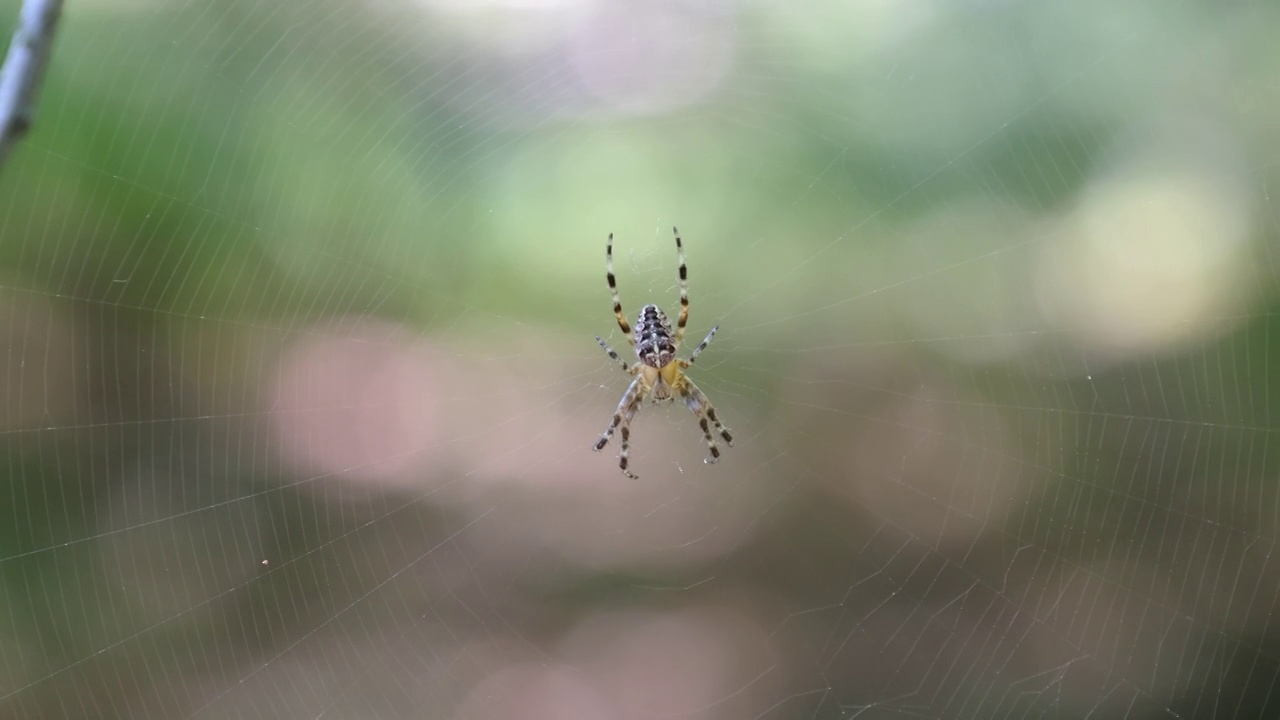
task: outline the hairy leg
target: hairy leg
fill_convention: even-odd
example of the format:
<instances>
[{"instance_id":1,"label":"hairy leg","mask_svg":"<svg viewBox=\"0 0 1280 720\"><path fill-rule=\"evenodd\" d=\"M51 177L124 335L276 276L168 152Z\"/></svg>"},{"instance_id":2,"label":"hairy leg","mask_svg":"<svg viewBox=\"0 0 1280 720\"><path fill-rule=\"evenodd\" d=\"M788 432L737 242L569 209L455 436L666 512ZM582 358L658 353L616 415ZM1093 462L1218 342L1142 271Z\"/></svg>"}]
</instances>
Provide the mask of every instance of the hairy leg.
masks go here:
<instances>
[{"instance_id":1,"label":"hairy leg","mask_svg":"<svg viewBox=\"0 0 1280 720\"><path fill-rule=\"evenodd\" d=\"M623 474L632 479L638 477L628 470L629 456L629 426L639 408L644 396L643 378L637 377L630 385L620 401L609 424L593 447L594 452L604 448L615 431L619 432L621 441L620 446L619 464Z\"/></svg>"},{"instance_id":2,"label":"hairy leg","mask_svg":"<svg viewBox=\"0 0 1280 720\"><path fill-rule=\"evenodd\" d=\"M679 278L680 308L674 340L677 348L682 341L684 336L689 314L688 277L687 269L681 236L677 228L673 226L679 262L678 272Z\"/></svg>"},{"instance_id":3,"label":"hairy leg","mask_svg":"<svg viewBox=\"0 0 1280 720\"><path fill-rule=\"evenodd\" d=\"M613 267L613 255L612 250L613 234L609 233L607 244L606 261L607 281L611 292L613 307L617 322L622 332L632 346L636 344L632 334L632 330L624 314L620 300Z\"/></svg>"},{"instance_id":4,"label":"hairy leg","mask_svg":"<svg viewBox=\"0 0 1280 720\"><path fill-rule=\"evenodd\" d=\"M716 462L720 456L720 451L711 429L713 425L728 445L732 446L732 436L717 418L714 408L704 393L691 381L687 379L680 391L687 406L697 417L707 443L709 456L703 460L708 464Z\"/></svg>"}]
</instances>

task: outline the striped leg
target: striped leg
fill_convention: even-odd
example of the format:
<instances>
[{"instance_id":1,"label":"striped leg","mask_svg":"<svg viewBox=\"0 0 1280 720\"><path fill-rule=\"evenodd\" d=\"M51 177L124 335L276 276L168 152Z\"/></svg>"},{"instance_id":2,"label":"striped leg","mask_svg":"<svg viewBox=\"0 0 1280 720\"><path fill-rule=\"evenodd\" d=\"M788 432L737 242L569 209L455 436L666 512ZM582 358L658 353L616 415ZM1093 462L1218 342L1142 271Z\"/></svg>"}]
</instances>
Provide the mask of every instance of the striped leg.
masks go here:
<instances>
[{"instance_id":1,"label":"striped leg","mask_svg":"<svg viewBox=\"0 0 1280 720\"><path fill-rule=\"evenodd\" d=\"M620 444L619 463L622 473L627 477L631 479L638 479L638 476L628 470L629 456L629 439L630 431L629 426L631 418L635 412L633 408L629 413L624 423L620 428Z\"/></svg>"},{"instance_id":2,"label":"striped leg","mask_svg":"<svg viewBox=\"0 0 1280 720\"><path fill-rule=\"evenodd\" d=\"M633 372L633 368L626 363L601 337L597 336L595 338L600 345L613 360L621 364L623 370L629 373Z\"/></svg>"},{"instance_id":3,"label":"striped leg","mask_svg":"<svg viewBox=\"0 0 1280 720\"><path fill-rule=\"evenodd\" d=\"M731 434L724 426L718 418L714 406L703 395L707 415L710 419L721 436L731 448L733 445L733 439ZM695 387L694 390L701 394Z\"/></svg>"},{"instance_id":4,"label":"striped leg","mask_svg":"<svg viewBox=\"0 0 1280 720\"><path fill-rule=\"evenodd\" d=\"M674 340L677 348L683 339L688 319L689 307L687 269L681 237L677 228L673 226L673 230L678 254L679 266L678 270L679 278L680 308Z\"/></svg>"},{"instance_id":5,"label":"striped leg","mask_svg":"<svg viewBox=\"0 0 1280 720\"><path fill-rule=\"evenodd\" d=\"M613 255L612 251L613 233L608 234L606 261L607 281L612 295L613 309L618 325L630 344L634 347L636 341L632 334L632 330L623 312L617 287L613 266Z\"/></svg>"},{"instance_id":6,"label":"striped leg","mask_svg":"<svg viewBox=\"0 0 1280 720\"><path fill-rule=\"evenodd\" d=\"M619 431L621 436L619 464L623 474L632 479L637 479L635 475L628 470L629 438L629 424L638 410L643 399L643 383L641 377L637 377L631 384L621 400L613 416L609 425L593 447L594 452L604 448L615 431Z\"/></svg>"},{"instance_id":7,"label":"striped leg","mask_svg":"<svg viewBox=\"0 0 1280 720\"><path fill-rule=\"evenodd\" d=\"M713 327L701 343L696 347L687 360L681 363L683 368L687 368L693 364L702 351L706 349L712 340L718 329L718 325Z\"/></svg>"},{"instance_id":8,"label":"striped leg","mask_svg":"<svg viewBox=\"0 0 1280 720\"><path fill-rule=\"evenodd\" d=\"M732 437L716 417L715 411L708 398L697 387L693 382L686 379L686 383L681 392L687 406L697 417L708 447L709 456L704 459L704 463L711 464L716 462L720 456L720 451L710 427L712 423L728 445L732 446Z\"/></svg>"}]
</instances>

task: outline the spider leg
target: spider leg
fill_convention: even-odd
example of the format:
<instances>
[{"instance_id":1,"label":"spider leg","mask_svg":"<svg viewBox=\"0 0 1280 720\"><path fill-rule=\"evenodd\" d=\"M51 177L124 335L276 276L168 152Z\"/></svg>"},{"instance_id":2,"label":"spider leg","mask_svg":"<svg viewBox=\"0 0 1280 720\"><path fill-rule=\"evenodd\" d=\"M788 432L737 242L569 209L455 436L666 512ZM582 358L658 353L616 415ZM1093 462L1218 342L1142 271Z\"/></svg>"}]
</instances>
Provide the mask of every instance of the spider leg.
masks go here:
<instances>
[{"instance_id":1,"label":"spider leg","mask_svg":"<svg viewBox=\"0 0 1280 720\"><path fill-rule=\"evenodd\" d=\"M598 451L604 448L615 431L618 430L621 437L620 446L619 464L623 474L629 478L636 479L635 475L628 470L629 438L630 433L629 424L640 407L646 393L642 377L636 377L626 391L619 403L610 423L595 444L593 450Z\"/></svg>"},{"instance_id":2,"label":"spider leg","mask_svg":"<svg viewBox=\"0 0 1280 720\"><path fill-rule=\"evenodd\" d=\"M682 367L686 368L692 365L703 350L705 350L711 342L718 329L718 325L713 327L701 343L696 347L687 360L681 363Z\"/></svg>"},{"instance_id":3,"label":"spider leg","mask_svg":"<svg viewBox=\"0 0 1280 720\"><path fill-rule=\"evenodd\" d=\"M677 348L683 339L688 319L689 307L687 269L681 237L677 228L673 226L679 262L678 272L679 278L680 303L681 307L677 322L677 327L674 339Z\"/></svg>"},{"instance_id":4,"label":"spider leg","mask_svg":"<svg viewBox=\"0 0 1280 720\"><path fill-rule=\"evenodd\" d=\"M634 373L634 368L625 361L601 338L601 337L597 336L595 338L600 345L613 360L621 364L623 371L629 373Z\"/></svg>"},{"instance_id":5,"label":"spider leg","mask_svg":"<svg viewBox=\"0 0 1280 720\"><path fill-rule=\"evenodd\" d=\"M629 427L630 421L638 409L638 405L630 410L624 423L620 428L620 444L619 463L622 473L627 477L631 479L638 479L638 476L628 470L629 454L629 439L630 431Z\"/></svg>"},{"instance_id":6,"label":"spider leg","mask_svg":"<svg viewBox=\"0 0 1280 720\"><path fill-rule=\"evenodd\" d=\"M612 295L613 309L618 324L622 332L632 346L635 347L635 339L632 334L632 330L623 312L617 287L613 266L613 255L612 251L613 233L609 233L608 237L606 259L607 281Z\"/></svg>"},{"instance_id":7,"label":"spider leg","mask_svg":"<svg viewBox=\"0 0 1280 720\"><path fill-rule=\"evenodd\" d=\"M732 437L728 430L722 425L717 416L714 408L707 396L690 380L686 377L680 391L689 409L696 415L708 446L709 456L703 460L708 464L716 462L720 456L720 451L710 427L712 424L728 445L733 446Z\"/></svg>"}]
</instances>

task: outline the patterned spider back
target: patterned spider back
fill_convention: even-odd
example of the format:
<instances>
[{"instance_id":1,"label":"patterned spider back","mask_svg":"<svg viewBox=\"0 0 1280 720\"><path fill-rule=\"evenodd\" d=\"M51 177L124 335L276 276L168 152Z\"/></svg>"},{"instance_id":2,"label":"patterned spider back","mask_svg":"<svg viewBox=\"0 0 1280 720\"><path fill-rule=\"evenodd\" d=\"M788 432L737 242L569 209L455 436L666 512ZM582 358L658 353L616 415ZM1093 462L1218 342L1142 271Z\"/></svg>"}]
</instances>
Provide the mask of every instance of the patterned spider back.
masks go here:
<instances>
[{"instance_id":1,"label":"patterned spider back","mask_svg":"<svg viewBox=\"0 0 1280 720\"><path fill-rule=\"evenodd\" d=\"M663 368L675 359L676 345L672 336L672 329L669 319L657 305L649 304L643 307L638 315L634 333L636 354L642 363L654 368Z\"/></svg>"}]
</instances>

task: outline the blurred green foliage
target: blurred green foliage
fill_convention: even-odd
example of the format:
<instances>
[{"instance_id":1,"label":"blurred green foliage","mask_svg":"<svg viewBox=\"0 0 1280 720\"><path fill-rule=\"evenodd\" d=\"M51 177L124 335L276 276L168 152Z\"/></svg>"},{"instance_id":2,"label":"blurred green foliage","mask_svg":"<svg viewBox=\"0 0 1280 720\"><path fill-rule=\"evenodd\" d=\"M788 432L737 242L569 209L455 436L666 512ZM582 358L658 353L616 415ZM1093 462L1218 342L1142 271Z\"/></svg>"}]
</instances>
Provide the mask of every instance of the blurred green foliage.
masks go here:
<instances>
[{"instance_id":1,"label":"blurred green foliage","mask_svg":"<svg viewBox=\"0 0 1280 720\"><path fill-rule=\"evenodd\" d=\"M539 353L574 377L581 359L599 360L590 336L611 331L602 265L605 233L617 232L620 285L628 308L676 298L669 226L682 226L694 279L694 335L729 317L701 368L727 400L751 412L744 436L776 461L756 469L773 485L804 486L782 519L761 518L758 538L717 568L744 586L775 591L781 619L823 607L898 556L857 549L875 516L838 516L825 497L849 428L906 422L884 407L932 382L946 381L936 406L974 410L955 431L970 461L994 475L1014 464L1036 484L1022 508L968 557L934 538L912 538L934 562L980 575L1012 566L1017 540L1057 561L1091 563L1107 554L1168 564L1168 517L1225 527L1268 547L1276 539L1274 306L1275 174L1279 10L1265 4L1119 2L847 4L802 9L779 3L724 5L721 25L686 7L697 23L732 35L731 67L711 90L661 112L632 112L584 89L565 50L568 22L430 3L120 2L70 3L34 130L0 176L0 281L6 298L45 303L67 318L75 341L72 409L7 423L0 484L0 639L0 714L9 717L192 715L313 633L336 632L328 623L386 584L460 522L428 501L405 513L397 496L303 487L273 451L258 408L280 338L349 314L385 317L452 345L460 363ZM1171 123L1211 127L1224 146L1187 147L1239 173L1259 270L1240 282L1238 308L1186 342L1126 356L1089 356L1056 321L1022 314L1039 288L1031 257L1090 186ZM182 544L186 515L240 502L257 514L212 526L231 557L273 556L282 570L234 580L187 616L156 617L124 600L128 574L101 557L112 538L157 523ZM550 635L596 604L681 601L640 587L661 570L588 571L539 556L531 579L505 581L492 614L526 623L514 637ZM977 328L1006 305L1013 335L1033 338L1036 349L983 363L963 360L945 341L997 342L946 315L961 306ZM111 528L110 500L138 468L162 468L169 513ZM1235 611L1196 616L1197 629L1245 639L1232 648L1274 670L1270 626L1233 625ZM502 622L410 598L393 618L360 616L355 625L457 612L456 626L502 634ZM950 209L978 206L1022 235L990 237L966 225L949 235ZM1143 688L1151 706L1174 706L1212 681L1188 675L1177 689ZM928 614L937 610L930 586L883 595ZM43 363L16 321L6 335L13 359ZM1253 567L1254 556L1230 545L1225 565ZM0 32L7 34L17 3L0 3ZM1258 671L1245 669L1236 691L1253 693ZM987 434L1009 427L1009 457ZM9 388L28 382L21 363L12 363ZM217 558L189 573L221 578ZM697 66L664 78L682 89ZM1215 593L1208 585L1170 590L1199 597ZM451 440L490 429L450 426ZM914 235L938 215L940 234ZM804 676L838 688L845 676ZM788 412L830 410L822 422ZM1276 600L1262 583L1257 608ZM1176 161L1184 147L1160 145Z\"/></svg>"}]
</instances>

